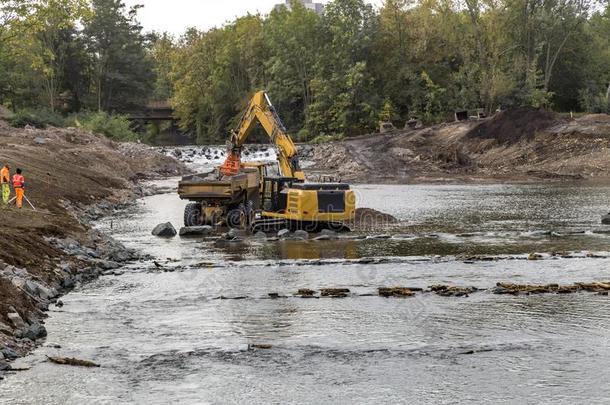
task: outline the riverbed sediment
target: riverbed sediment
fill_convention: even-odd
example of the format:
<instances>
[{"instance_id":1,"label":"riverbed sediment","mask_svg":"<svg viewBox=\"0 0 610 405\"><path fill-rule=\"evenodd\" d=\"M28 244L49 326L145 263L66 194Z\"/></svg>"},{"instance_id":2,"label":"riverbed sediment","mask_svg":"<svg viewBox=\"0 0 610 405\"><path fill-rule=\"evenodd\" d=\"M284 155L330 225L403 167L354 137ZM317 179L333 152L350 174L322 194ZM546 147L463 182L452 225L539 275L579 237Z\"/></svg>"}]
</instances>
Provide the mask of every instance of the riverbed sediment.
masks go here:
<instances>
[{"instance_id":1,"label":"riverbed sediment","mask_svg":"<svg viewBox=\"0 0 610 405\"><path fill-rule=\"evenodd\" d=\"M186 166L174 159L161 154L148 146L132 143L116 143L102 136L76 129L15 129L0 120L0 163L23 169L27 184L26 195L36 209L28 206L18 211L15 206L1 207L0 248L0 373L10 368L9 361L26 354L47 334L43 323L50 305L61 306L60 297L79 283L95 278L104 272L117 268L128 262L139 259L141 255L92 227L92 221L123 209L138 198L155 191L142 185L142 180L186 173Z\"/></svg>"}]
</instances>

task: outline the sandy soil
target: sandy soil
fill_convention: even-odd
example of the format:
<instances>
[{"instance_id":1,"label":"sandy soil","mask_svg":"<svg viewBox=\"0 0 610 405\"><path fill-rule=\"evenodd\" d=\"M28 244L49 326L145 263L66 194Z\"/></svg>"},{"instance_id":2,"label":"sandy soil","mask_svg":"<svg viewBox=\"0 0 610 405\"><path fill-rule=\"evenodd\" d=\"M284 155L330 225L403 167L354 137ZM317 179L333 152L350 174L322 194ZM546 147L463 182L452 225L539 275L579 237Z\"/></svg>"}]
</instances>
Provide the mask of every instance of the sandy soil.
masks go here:
<instances>
[{"instance_id":1,"label":"sandy soil","mask_svg":"<svg viewBox=\"0 0 610 405\"><path fill-rule=\"evenodd\" d=\"M610 115L589 115L576 119L566 119L549 112L530 109L519 109L500 113L486 120L444 124L419 130L403 131L381 135L369 135L316 146L307 158L316 164L307 171L315 174L328 173L339 177L344 181L359 183L391 183L444 182L476 182L562 180L593 180L610 181Z\"/></svg>"}]
</instances>

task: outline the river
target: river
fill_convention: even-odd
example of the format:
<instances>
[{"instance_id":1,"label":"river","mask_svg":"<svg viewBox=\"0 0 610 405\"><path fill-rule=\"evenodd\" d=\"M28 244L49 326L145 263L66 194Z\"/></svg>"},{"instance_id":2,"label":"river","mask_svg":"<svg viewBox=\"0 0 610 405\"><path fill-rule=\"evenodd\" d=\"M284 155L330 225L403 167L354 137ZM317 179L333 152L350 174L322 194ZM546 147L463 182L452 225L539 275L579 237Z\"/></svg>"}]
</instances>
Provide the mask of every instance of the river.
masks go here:
<instances>
[{"instance_id":1,"label":"river","mask_svg":"<svg viewBox=\"0 0 610 405\"><path fill-rule=\"evenodd\" d=\"M610 187L548 184L544 185L478 185L356 186L360 205L388 212L401 220L400 225L335 241L264 241L218 245L213 238L159 240L149 234L155 224L169 220L180 226L183 204L172 191L143 199L132 209L97 225L118 239L153 256L163 268L159 270L152 260L141 262L82 286L63 298L64 308L53 308L46 323L49 334L46 345L16 364L31 369L10 375L0 384L0 403L13 404L323 403L364 403L387 402L421 404L474 403L607 403L610 399L610 298L590 293L559 295L503 296L484 291L455 299L424 293L408 299L387 299L376 296L378 286L426 287L440 283L489 289L501 280L522 283L564 283L610 279L609 230L600 225L600 216L610 209ZM327 287L349 288L354 295L341 299L305 299L292 296L300 288L318 289ZM101 368L88 369L52 365L45 360L47 355L71 356L97 361ZM542 260L523 260L532 252L547 253L570 250L569 259L544 255ZM488 256L495 260L464 260L467 255ZM288 298L270 299L269 292ZM160 186L172 186L176 180L167 180Z\"/></svg>"}]
</instances>

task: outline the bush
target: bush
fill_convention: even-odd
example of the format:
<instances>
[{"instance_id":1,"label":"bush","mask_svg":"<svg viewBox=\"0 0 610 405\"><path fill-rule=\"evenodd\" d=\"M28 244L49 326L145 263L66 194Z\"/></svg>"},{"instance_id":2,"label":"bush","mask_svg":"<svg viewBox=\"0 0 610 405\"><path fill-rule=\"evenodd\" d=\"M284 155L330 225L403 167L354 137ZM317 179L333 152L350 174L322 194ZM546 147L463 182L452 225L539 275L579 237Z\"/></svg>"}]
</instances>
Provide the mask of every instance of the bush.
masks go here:
<instances>
[{"instance_id":1,"label":"bush","mask_svg":"<svg viewBox=\"0 0 610 405\"><path fill-rule=\"evenodd\" d=\"M342 134L337 134L339 135L319 135L310 141L311 144L319 144L343 140L346 137Z\"/></svg>"},{"instance_id":2,"label":"bush","mask_svg":"<svg viewBox=\"0 0 610 405\"><path fill-rule=\"evenodd\" d=\"M87 113L82 113L72 117L72 122L74 126L85 129L98 134L102 134L113 140L120 141L134 141L138 138L136 133L132 131L130 126L131 124L127 117L122 115L110 115L104 112L91 112Z\"/></svg>"},{"instance_id":3,"label":"bush","mask_svg":"<svg viewBox=\"0 0 610 405\"><path fill-rule=\"evenodd\" d=\"M16 113L8 120L10 124L15 127L22 128L28 126L32 126L36 128L43 129L48 126L61 127L65 126L65 120L61 115L51 111L42 109L43 110L23 110Z\"/></svg>"}]
</instances>

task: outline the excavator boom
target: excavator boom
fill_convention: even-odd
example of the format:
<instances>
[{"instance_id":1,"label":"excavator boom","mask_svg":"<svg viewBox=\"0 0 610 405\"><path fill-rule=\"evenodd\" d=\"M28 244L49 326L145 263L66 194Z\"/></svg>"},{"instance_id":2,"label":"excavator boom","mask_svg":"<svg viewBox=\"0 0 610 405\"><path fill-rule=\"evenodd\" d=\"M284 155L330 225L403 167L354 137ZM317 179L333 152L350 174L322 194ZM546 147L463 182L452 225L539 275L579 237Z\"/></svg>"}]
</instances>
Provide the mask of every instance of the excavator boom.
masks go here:
<instances>
[{"instance_id":1,"label":"excavator boom","mask_svg":"<svg viewBox=\"0 0 610 405\"><path fill-rule=\"evenodd\" d=\"M238 174L241 167L241 150L247 139L258 122L259 122L278 150L278 159L281 176L295 178L304 182L305 176L299 165L297 148L288 134L286 129L271 102L265 91L259 91L252 98L242 118L238 127L232 134L229 155L220 170L222 175L229 176Z\"/></svg>"}]
</instances>

